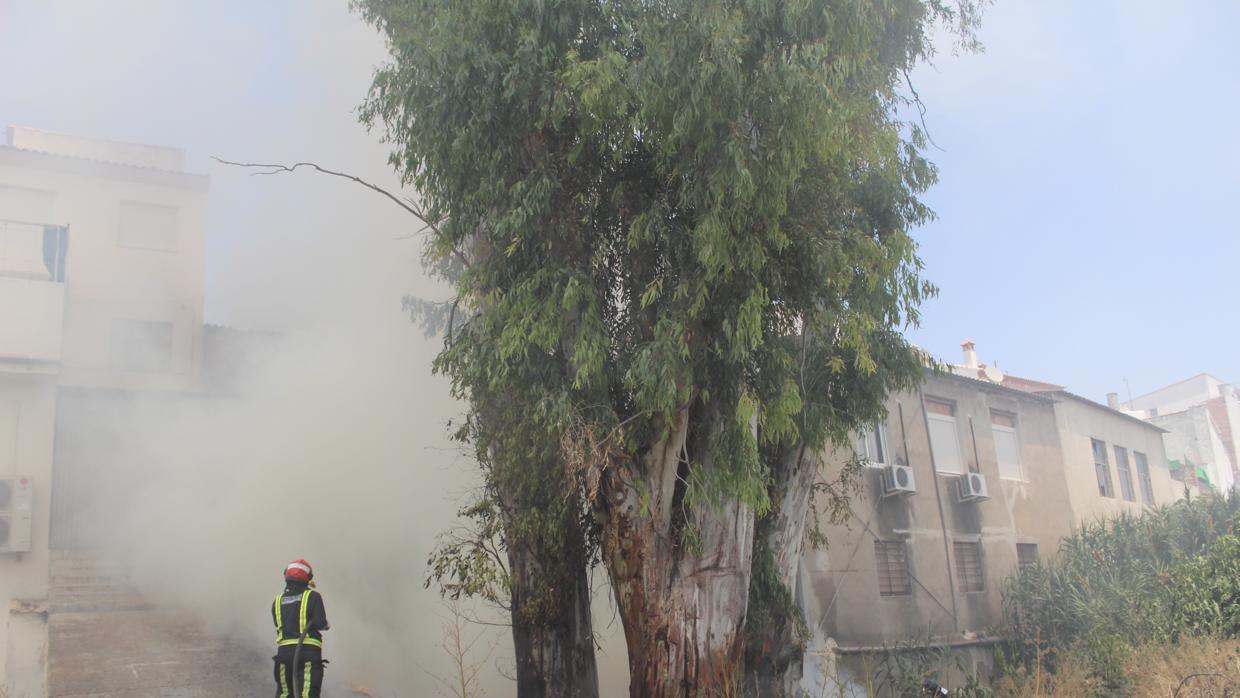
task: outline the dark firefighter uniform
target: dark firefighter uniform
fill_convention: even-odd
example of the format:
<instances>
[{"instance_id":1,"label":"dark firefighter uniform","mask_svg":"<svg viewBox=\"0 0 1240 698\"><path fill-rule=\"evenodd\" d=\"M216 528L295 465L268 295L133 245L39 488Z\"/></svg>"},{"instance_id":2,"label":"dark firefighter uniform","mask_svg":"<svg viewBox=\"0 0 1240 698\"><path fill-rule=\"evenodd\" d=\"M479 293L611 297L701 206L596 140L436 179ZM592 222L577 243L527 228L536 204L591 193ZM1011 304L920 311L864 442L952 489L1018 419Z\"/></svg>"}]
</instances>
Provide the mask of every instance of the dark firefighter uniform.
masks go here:
<instances>
[{"instance_id":1,"label":"dark firefighter uniform","mask_svg":"<svg viewBox=\"0 0 1240 698\"><path fill-rule=\"evenodd\" d=\"M277 653L274 658L274 676L277 686L277 698L291 698L297 694L302 698L319 698L323 680L322 631L329 629L322 596L303 582L288 579L284 591L276 597L272 607L272 618L276 628ZM301 650L296 659L300 666L293 666L299 640L304 634L305 640L301 644Z\"/></svg>"}]
</instances>

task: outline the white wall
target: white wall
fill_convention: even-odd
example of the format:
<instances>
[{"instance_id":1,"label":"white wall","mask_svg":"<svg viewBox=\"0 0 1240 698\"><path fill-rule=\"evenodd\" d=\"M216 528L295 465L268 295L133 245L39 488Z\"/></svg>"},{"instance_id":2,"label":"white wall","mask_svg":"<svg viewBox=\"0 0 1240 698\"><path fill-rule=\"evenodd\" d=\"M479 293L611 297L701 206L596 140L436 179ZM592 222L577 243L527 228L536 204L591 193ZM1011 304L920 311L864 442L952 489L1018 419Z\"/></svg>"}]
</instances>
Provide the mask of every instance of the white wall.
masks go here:
<instances>
[{"instance_id":1,"label":"white wall","mask_svg":"<svg viewBox=\"0 0 1240 698\"><path fill-rule=\"evenodd\" d=\"M25 361L54 362L60 360L64 298L64 285L52 282L0 276L0 359L17 359Z\"/></svg>"},{"instance_id":2,"label":"white wall","mask_svg":"<svg viewBox=\"0 0 1240 698\"><path fill-rule=\"evenodd\" d=\"M179 165L176 154L156 148L126 149L123 144L106 144L65 157L0 147L0 219L18 219L27 223L69 225L70 231L64 284L0 277L0 325L14 324L0 329L0 354L7 352L22 359L60 360L59 375L18 375L19 362L0 363L0 421L12 420L8 428L0 428L0 474L21 474L33 477L36 501L30 554L0 556L0 687L5 698L41 698L45 692L47 634L45 616L49 576L49 526L57 386L145 391L187 391L198 387L202 331L207 178L148 168ZM170 329L166 364L155 370L134 370L116 361L117 328L133 323L166 323ZM154 217L172 225L166 235L148 230L137 236L122 236L123 216L132 214L132 203L157 206L173 214ZM71 150L83 144L59 136L40 142L45 149ZM147 168L92 162L79 156L134 162ZM171 244L144 244L158 238Z\"/></svg>"},{"instance_id":3,"label":"white wall","mask_svg":"<svg viewBox=\"0 0 1240 698\"><path fill-rule=\"evenodd\" d=\"M202 334L207 178L62 158L0 147L0 187L19 187L28 192L44 193L40 200L46 222L70 226L64 293L65 299L61 385L146 390L186 390L196 387ZM167 368L153 371L122 370L115 363L112 352L118 324L128 321L167 323L172 325L171 359ZM122 211L128 201L175 208L174 251L124 246L121 234Z\"/></svg>"},{"instance_id":4,"label":"white wall","mask_svg":"<svg viewBox=\"0 0 1240 698\"><path fill-rule=\"evenodd\" d=\"M1206 431L1212 456L1208 468L1212 482L1222 491L1229 491L1235 486L1235 467L1221 437L1218 426L1209 416L1209 411L1202 410L1206 415Z\"/></svg>"},{"instance_id":5,"label":"white wall","mask_svg":"<svg viewBox=\"0 0 1240 698\"><path fill-rule=\"evenodd\" d=\"M45 617L39 612L45 610L48 590L50 489L55 415L55 379L51 376L19 376L0 374L0 477L23 475L34 478L34 501L31 552L23 554L0 554L0 633L0 686L7 690L6 698L39 698L43 697L47 635Z\"/></svg>"},{"instance_id":6,"label":"white wall","mask_svg":"<svg viewBox=\"0 0 1240 698\"><path fill-rule=\"evenodd\" d=\"M1221 381L1207 374L1201 374L1180 382L1162 388L1138 397L1124 405L1132 409L1147 411L1156 408L1159 416L1181 411L1206 400L1218 396Z\"/></svg>"},{"instance_id":7,"label":"white wall","mask_svg":"<svg viewBox=\"0 0 1240 698\"><path fill-rule=\"evenodd\" d=\"M1240 399L1233 389L1232 393L1225 395L1223 401L1232 439L1235 458L1233 464L1233 479L1240 475Z\"/></svg>"},{"instance_id":8,"label":"white wall","mask_svg":"<svg viewBox=\"0 0 1240 698\"><path fill-rule=\"evenodd\" d=\"M1150 422L1167 430L1164 439L1168 459L1189 460L1196 466L1204 466L1213 484L1224 490L1234 487L1235 477L1231 462L1217 429L1205 405L1197 405L1182 411L1152 418Z\"/></svg>"}]
</instances>

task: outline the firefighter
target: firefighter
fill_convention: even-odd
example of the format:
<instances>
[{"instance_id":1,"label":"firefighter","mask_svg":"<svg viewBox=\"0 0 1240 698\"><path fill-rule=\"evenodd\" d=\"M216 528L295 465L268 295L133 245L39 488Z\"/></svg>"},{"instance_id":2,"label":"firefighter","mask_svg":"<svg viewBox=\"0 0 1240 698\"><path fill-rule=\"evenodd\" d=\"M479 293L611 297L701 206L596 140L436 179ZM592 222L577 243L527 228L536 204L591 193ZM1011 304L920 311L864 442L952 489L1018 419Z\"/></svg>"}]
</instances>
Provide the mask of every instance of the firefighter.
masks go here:
<instances>
[{"instance_id":1,"label":"firefighter","mask_svg":"<svg viewBox=\"0 0 1240 698\"><path fill-rule=\"evenodd\" d=\"M275 625L277 650L274 658L274 676L277 688L277 698L319 698L323 679L322 632L329 629L322 597L313 587L313 569L305 560L299 559L288 564L284 570L285 588L275 599L271 609L272 619Z\"/></svg>"}]
</instances>

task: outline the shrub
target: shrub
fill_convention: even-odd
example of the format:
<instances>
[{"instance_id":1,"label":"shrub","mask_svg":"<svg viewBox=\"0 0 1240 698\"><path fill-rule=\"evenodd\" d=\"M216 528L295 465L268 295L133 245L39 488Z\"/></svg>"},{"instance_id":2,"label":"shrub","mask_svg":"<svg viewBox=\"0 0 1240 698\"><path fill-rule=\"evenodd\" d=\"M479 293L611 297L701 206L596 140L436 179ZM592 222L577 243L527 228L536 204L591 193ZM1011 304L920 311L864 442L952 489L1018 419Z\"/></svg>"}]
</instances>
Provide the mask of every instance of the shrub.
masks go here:
<instances>
[{"instance_id":1,"label":"shrub","mask_svg":"<svg viewBox=\"0 0 1240 698\"><path fill-rule=\"evenodd\" d=\"M1240 637L1240 539L1237 535L1238 499L1232 494L1199 498L1152 510L1138 517L1128 516L1084 525L1064 541L1055 557L1009 578L1003 593L1005 618L1003 655L1012 677L1073 670L1083 663L1092 682L1091 695L1129 695L1133 689L1126 661L1135 648L1174 645L1183 638L1205 636Z\"/></svg>"}]
</instances>

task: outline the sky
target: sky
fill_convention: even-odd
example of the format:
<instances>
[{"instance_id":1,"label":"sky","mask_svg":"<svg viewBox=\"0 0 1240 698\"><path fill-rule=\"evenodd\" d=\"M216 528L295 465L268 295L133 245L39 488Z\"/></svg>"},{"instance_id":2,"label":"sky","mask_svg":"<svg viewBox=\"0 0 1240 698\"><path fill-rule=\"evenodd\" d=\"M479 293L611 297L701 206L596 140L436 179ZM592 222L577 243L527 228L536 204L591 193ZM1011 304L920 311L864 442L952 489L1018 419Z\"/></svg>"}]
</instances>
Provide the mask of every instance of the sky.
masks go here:
<instances>
[{"instance_id":1,"label":"sky","mask_svg":"<svg viewBox=\"0 0 1240 698\"><path fill-rule=\"evenodd\" d=\"M926 196L939 218L917 233L928 275L942 291L925 309L924 322L911 338L938 355L957 359L963 339L977 340L979 359L1015 373L1066 385L1073 391L1101 402L1107 392L1137 395L1203 371L1240 382L1240 326L1235 317L1240 294L1240 242L1233 205L1240 193L1240 54L1234 50L1234 29L1240 25L1240 4L1234 2L1038 1L1001 0L987 12L980 35L986 49L982 55L939 55L933 68L920 69L913 77L928 110L927 123L939 149L929 153L940 169L940 183Z\"/></svg>"},{"instance_id":2,"label":"sky","mask_svg":"<svg viewBox=\"0 0 1240 698\"><path fill-rule=\"evenodd\" d=\"M911 331L913 342L953 360L963 339L975 339L981 360L1015 373L1055 382L1099 401L1109 391L1135 395L1203 371L1240 382L1236 302L1240 297L1240 242L1231 206L1240 183L1240 53L1233 50L1240 4L1225 1L1067 0L1002 0L987 10L980 32L984 53L954 55L949 45L912 76L926 109L941 181L926 196L939 218L916 232L929 277L942 292L925 306L922 326ZM360 248L393 250L398 262L373 266L391 295L350 300L396 307L403 292L440 293L418 274L416 241L391 244L411 223L387 201L340 183L314 177L254 178L215 164L208 156L275 161L311 159L398 187L386 164L386 147L357 124L354 111L384 53L383 43L338 0L171 2L163 0L0 0L0 122L186 148L192 169L211 174L207 304L208 320L247 328L293 325L344 290L331 280L283 273L306 260L341 268L340 278L374 263ZM307 241L297 231L311 226L339 228L339 239Z\"/></svg>"}]
</instances>

